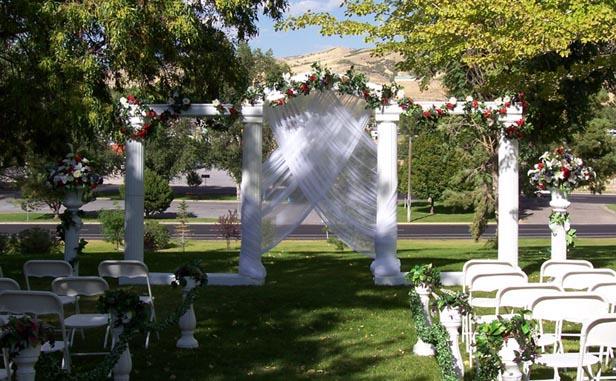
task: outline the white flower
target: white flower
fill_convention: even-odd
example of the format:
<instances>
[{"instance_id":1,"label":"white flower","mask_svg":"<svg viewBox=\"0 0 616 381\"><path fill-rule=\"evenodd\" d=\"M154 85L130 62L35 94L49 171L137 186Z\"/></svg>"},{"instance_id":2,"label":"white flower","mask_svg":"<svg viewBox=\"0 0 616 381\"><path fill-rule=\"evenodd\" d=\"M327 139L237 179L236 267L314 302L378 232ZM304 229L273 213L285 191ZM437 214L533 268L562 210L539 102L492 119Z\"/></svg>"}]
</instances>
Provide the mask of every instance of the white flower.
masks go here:
<instances>
[{"instance_id":1,"label":"white flower","mask_svg":"<svg viewBox=\"0 0 616 381\"><path fill-rule=\"evenodd\" d=\"M215 99L212 101L212 105L217 108L221 105L221 102L217 99Z\"/></svg>"},{"instance_id":2,"label":"white flower","mask_svg":"<svg viewBox=\"0 0 616 381\"><path fill-rule=\"evenodd\" d=\"M291 74L287 72L288 73L284 73L282 77L285 82L288 83L291 79Z\"/></svg>"},{"instance_id":3,"label":"white flower","mask_svg":"<svg viewBox=\"0 0 616 381\"><path fill-rule=\"evenodd\" d=\"M468 96L465 98L466 102L472 102L474 100L473 97L469 95L470 96Z\"/></svg>"},{"instance_id":4,"label":"white flower","mask_svg":"<svg viewBox=\"0 0 616 381\"><path fill-rule=\"evenodd\" d=\"M504 102L502 97L497 98L495 99L495 103L498 105L499 104L503 104Z\"/></svg>"},{"instance_id":5,"label":"white flower","mask_svg":"<svg viewBox=\"0 0 616 381\"><path fill-rule=\"evenodd\" d=\"M449 103L453 105L456 105L457 103L457 99L455 97L451 97L448 102Z\"/></svg>"},{"instance_id":6,"label":"white flower","mask_svg":"<svg viewBox=\"0 0 616 381\"><path fill-rule=\"evenodd\" d=\"M505 96L503 99L504 103L507 103L511 101L511 100L510 96Z\"/></svg>"},{"instance_id":7,"label":"white flower","mask_svg":"<svg viewBox=\"0 0 616 381\"><path fill-rule=\"evenodd\" d=\"M270 102L272 102L285 98L285 97L286 96L279 91L275 90L271 91L271 90L266 93L266 100Z\"/></svg>"},{"instance_id":8,"label":"white flower","mask_svg":"<svg viewBox=\"0 0 616 381\"><path fill-rule=\"evenodd\" d=\"M401 89L397 91L396 95L396 99L403 99L405 97L405 93L403 89Z\"/></svg>"},{"instance_id":9,"label":"white flower","mask_svg":"<svg viewBox=\"0 0 616 381\"><path fill-rule=\"evenodd\" d=\"M74 171L72 175L73 175L74 178L77 178L81 177L82 173L80 170L75 170L77 171Z\"/></svg>"},{"instance_id":10,"label":"white flower","mask_svg":"<svg viewBox=\"0 0 616 381\"><path fill-rule=\"evenodd\" d=\"M128 106L128 102L126 98L125 97L121 97L120 99L120 103L123 107L127 107Z\"/></svg>"}]
</instances>

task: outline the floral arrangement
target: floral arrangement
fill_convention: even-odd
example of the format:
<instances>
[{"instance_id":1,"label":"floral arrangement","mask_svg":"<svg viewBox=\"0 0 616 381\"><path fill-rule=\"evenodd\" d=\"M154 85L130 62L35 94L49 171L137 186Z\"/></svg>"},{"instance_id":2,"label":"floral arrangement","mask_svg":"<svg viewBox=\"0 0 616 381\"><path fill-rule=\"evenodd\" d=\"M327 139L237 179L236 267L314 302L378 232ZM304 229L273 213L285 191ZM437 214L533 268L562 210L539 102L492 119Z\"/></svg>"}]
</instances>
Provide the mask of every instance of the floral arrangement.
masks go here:
<instances>
[{"instance_id":1,"label":"floral arrangement","mask_svg":"<svg viewBox=\"0 0 616 381\"><path fill-rule=\"evenodd\" d=\"M206 286L208 281L207 274L203 270L200 265L200 261L194 261L183 265L177 268L174 273L176 278L176 280L172 282L172 286L175 287L180 286L185 287L187 283L186 278L189 277L193 277L200 286Z\"/></svg>"},{"instance_id":2,"label":"floral arrangement","mask_svg":"<svg viewBox=\"0 0 616 381\"><path fill-rule=\"evenodd\" d=\"M468 298L468 294L461 292L455 293L449 290L441 289L436 292L437 296L436 303L436 307L439 312L446 308L450 308L458 311L461 315L472 314L472 308L469 303Z\"/></svg>"},{"instance_id":3,"label":"floral arrangement","mask_svg":"<svg viewBox=\"0 0 616 381\"><path fill-rule=\"evenodd\" d=\"M480 324L477 328L477 333L474 346L476 347L477 355L477 367L474 380L479 381L489 381L498 379L504 367L499 352L506 341L511 338L515 339L519 345L520 349L515 353L516 357L514 361L519 364L523 362L534 361L538 353L538 349L535 342L536 330L535 323L526 319L524 314L529 311L522 311L508 320L498 316L498 319L488 323Z\"/></svg>"},{"instance_id":4,"label":"floral arrangement","mask_svg":"<svg viewBox=\"0 0 616 381\"><path fill-rule=\"evenodd\" d=\"M53 328L44 322L26 315L19 317L10 317L8 322L1 328L0 341L1 348L8 348L12 356L16 355L20 351L28 347L35 347L48 341L53 345L54 341L54 332Z\"/></svg>"},{"instance_id":5,"label":"floral arrangement","mask_svg":"<svg viewBox=\"0 0 616 381\"><path fill-rule=\"evenodd\" d=\"M118 123L120 124L119 135L115 137L121 147L128 139L137 140L143 140L152 132L158 123L166 121L171 113L164 113L159 115L153 110L144 106L138 98L132 95L125 97L120 97L119 104L116 115ZM144 122L140 125L134 125L130 122L135 118L140 118Z\"/></svg>"},{"instance_id":6,"label":"floral arrangement","mask_svg":"<svg viewBox=\"0 0 616 381\"><path fill-rule=\"evenodd\" d=\"M596 178L596 174L591 167L585 165L582 159L574 156L569 149L561 146L551 151L547 151L539 158L539 162L534 165L528 172L531 184L535 186L540 190L551 189L558 189L567 193L580 186L593 182Z\"/></svg>"},{"instance_id":7,"label":"floral arrangement","mask_svg":"<svg viewBox=\"0 0 616 381\"><path fill-rule=\"evenodd\" d=\"M116 318L112 323L115 327L122 326L135 326L144 322L146 317L145 304L140 300L139 295L133 292L122 289L118 289L114 290L108 290L97 300L97 310L101 313L114 313Z\"/></svg>"},{"instance_id":8,"label":"floral arrangement","mask_svg":"<svg viewBox=\"0 0 616 381\"><path fill-rule=\"evenodd\" d=\"M440 286L441 282L440 277L440 271L431 264L417 265L410 269L405 278L415 287L427 287L431 289L435 289L436 287Z\"/></svg>"},{"instance_id":9,"label":"floral arrangement","mask_svg":"<svg viewBox=\"0 0 616 381\"><path fill-rule=\"evenodd\" d=\"M86 158L79 154L68 153L65 158L49 169L49 175L47 179L47 184L53 188L68 189L75 189L84 188L94 189L103 182L103 178L97 174L93 172L90 161Z\"/></svg>"}]
</instances>

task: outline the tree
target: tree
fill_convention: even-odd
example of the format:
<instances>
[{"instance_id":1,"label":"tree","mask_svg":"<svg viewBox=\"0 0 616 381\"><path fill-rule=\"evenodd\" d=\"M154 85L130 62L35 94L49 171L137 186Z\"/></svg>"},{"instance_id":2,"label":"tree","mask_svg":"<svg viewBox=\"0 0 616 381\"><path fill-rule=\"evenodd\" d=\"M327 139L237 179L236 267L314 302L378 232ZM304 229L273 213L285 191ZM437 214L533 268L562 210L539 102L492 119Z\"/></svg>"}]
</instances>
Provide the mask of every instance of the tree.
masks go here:
<instances>
[{"instance_id":1,"label":"tree","mask_svg":"<svg viewBox=\"0 0 616 381\"><path fill-rule=\"evenodd\" d=\"M182 93L194 100L218 98L225 87L237 87L240 94L250 83L236 56L233 39L242 40L257 33L256 23L260 12L279 20L287 0L261 0L240 2L227 0L213 2L172 0L152 1L92 1L6 0L0 4L0 37L2 44L0 55L0 147L0 169L25 164L29 151L48 158L63 157L66 143L79 143L96 148L106 146L106 138L100 134L114 128L112 99L116 92L125 92L128 87L148 101L165 100L172 91L181 87Z\"/></svg>"},{"instance_id":2,"label":"tree","mask_svg":"<svg viewBox=\"0 0 616 381\"><path fill-rule=\"evenodd\" d=\"M179 223L176 228L176 230L180 237L180 244L182 248L182 252L185 252L185 248L187 244L187 238L190 232L190 228L188 225L188 220L190 212L189 213L188 205L185 200L182 200L178 207L178 211L177 216Z\"/></svg>"},{"instance_id":3,"label":"tree","mask_svg":"<svg viewBox=\"0 0 616 381\"><path fill-rule=\"evenodd\" d=\"M117 251L124 242L125 229L124 224L124 212L121 210L115 209L113 210L102 210L99 212L98 219L100 220L103 234L105 240L114 244Z\"/></svg>"},{"instance_id":4,"label":"tree","mask_svg":"<svg viewBox=\"0 0 616 381\"><path fill-rule=\"evenodd\" d=\"M197 188L202 182L202 180L200 176L196 171L192 170L186 174L187 183L189 187L193 188Z\"/></svg>"},{"instance_id":5,"label":"tree","mask_svg":"<svg viewBox=\"0 0 616 381\"><path fill-rule=\"evenodd\" d=\"M164 212L170 206L174 196L169 184L168 180L159 175L147 168L144 172L144 210L146 217L150 217L156 214Z\"/></svg>"},{"instance_id":6,"label":"tree","mask_svg":"<svg viewBox=\"0 0 616 381\"><path fill-rule=\"evenodd\" d=\"M46 181L48 174L47 170L39 166L31 165L28 169L25 175L20 179L19 184L21 192L22 203L25 203L30 205L43 204L47 205L52 211L54 215L54 218L58 218L64 197L64 193L62 190L54 189L46 185Z\"/></svg>"},{"instance_id":7,"label":"tree","mask_svg":"<svg viewBox=\"0 0 616 381\"><path fill-rule=\"evenodd\" d=\"M230 250L230 245L231 239L239 240L240 236L240 220L238 216L237 210L228 210L228 214L219 216L217 226L218 231L221 237L225 239L226 243L227 250Z\"/></svg>"}]
</instances>

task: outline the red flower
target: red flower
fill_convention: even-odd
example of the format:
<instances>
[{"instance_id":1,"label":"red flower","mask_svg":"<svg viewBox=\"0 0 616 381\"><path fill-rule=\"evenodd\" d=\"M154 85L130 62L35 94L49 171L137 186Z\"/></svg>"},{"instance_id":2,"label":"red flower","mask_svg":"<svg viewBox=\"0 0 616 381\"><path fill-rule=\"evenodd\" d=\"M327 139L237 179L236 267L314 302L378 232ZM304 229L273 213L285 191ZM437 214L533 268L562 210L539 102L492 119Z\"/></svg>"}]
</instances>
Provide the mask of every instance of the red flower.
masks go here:
<instances>
[{"instance_id":1,"label":"red flower","mask_svg":"<svg viewBox=\"0 0 616 381\"><path fill-rule=\"evenodd\" d=\"M489 109L484 110L483 115L484 119L485 117L486 119L491 118L492 114L492 110L488 108Z\"/></svg>"},{"instance_id":2,"label":"red flower","mask_svg":"<svg viewBox=\"0 0 616 381\"><path fill-rule=\"evenodd\" d=\"M477 100L473 100L472 103L472 108L477 109L479 106L479 102Z\"/></svg>"},{"instance_id":3,"label":"red flower","mask_svg":"<svg viewBox=\"0 0 616 381\"><path fill-rule=\"evenodd\" d=\"M438 108L436 109L435 109L438 116L442 116L445 112L442 109Z\"/></svg>"},{"instance_id":4,"label":"red flower","mask_svg":"<svg viewBox=\"0 0 616 381\"><path fill-rule=\"evenodd\" d=\"M564 178L568 178L570 176L570 172L569 168L565 167L562 169Z\"/></svg>"},{"instance_id":5,"label":"red flower","mask_svg":"<svg viewBox=\"0 0 616 381\"><path fill-rule=\"evenodd\" d=\"M502 115L506 115L507 113L507 109L506 107L502 107L499 111L500 114Z\"/></svg>"},{"instance_id":6,"label":"red flower","mask_svg":"<svg viewBox=\"0 0 616 381\"><path fill-rule=\"evenodd\" d=\"M234 107L233 106L229 108L229 114L234 117L238 115L239 115L239 111Z\"/></svg>"},{"instance_id":7,"label":"red flower","mask_svg":"<svg viewBox=\"0 0 616 381\"><path fill-rule=\"evenodd\" d=\"M310 91L308 84L304 83L302 83L299 88L301 92L307 95Z\"/></svg>"},{"instance_id":8,"label":"red flower","mask_svg":"<svg viewBox=\"0 0 616 381\"><path fill-rule=\"evenodd\" d=\"M429 111L422 111L424 112L422 114L424 118L428 119L432 117L432 113Z\"/></svg>"},{"instance_id":9,"label":"red flower","mask_svg":"<svg viewBox=\"0 0 616 381\"><path fill-rule=\"evenodd\" d=\"M525 119L518 119L520 120L516 121L516 125L519 127L523 127L525 124Z\"/></svg>"},{"instance_id":10,"label":"red flower","mask_svg":"<svg viewBox=\"0 0 616 381\"><path fill-rule=\"evenodd\" d=\"M537 164L537 168L540 170L542 170L544 168L544 164L540 162L540 163Z\"/></svg>"},{"instance_id":11,"label":"red flower","mask_svg":"<svg viewBox=\"0 0 616 381\"><path fill-rule=\"evenodd\" d=\"M289 96L294 96L294 92L293 89L290 88L286 90L286 95Z\"/></svg>"},{"instance_id":12,"label":"red flower","mask_svg":"<svg viewBox=\"0 0 616 381\"><path fill-rule=\"evenodd\" d=\"M362 94L364 98L365 99L366 99L370 97L370 93L366 90L364 90L363 89Z\"/></svg>"},{"instance_id":13,"label":"red flower","mask_svg":"<svg viewBox=\"0 0 616 381\"><path fill-rule=\"evenodd\" d=\"M559 155L563 155L564 153L564 147L560 146L562 147L559 147L555 149L555 153L557 153Z\"/></svg>"},{"instance_id":14,"label":"red flower","mask_svg":"<svg viewBox=\"0 0 616 381\"><path fill-rule=\"evenodd\" d=\"M381 101L381 104L384 105L388 105L389 103L389 98L385 97L383 97Z\"/></svg>"},{"instance_id":15,"label":"red flower","mask_svg":"<svg viewBox=\"0 0 616 381\"><path fill-rule=\"evenodd\" d=\"M154 110L150 109L147 113L146 116L153 119L154 118L158 115L157 114Z\"/></svg>"},{"instance_id":16,"label":"red flower","mask_svg":"<svg viewBox=\"0 0 616 381\"><path fill-rule=\"evenodd\" d=\"M504 105L505 108L509 108L511 105L511 103L509 102L505 102Z\"/></svg>"},{"instance_id":17,"label":"red flower","mask_svg":"<svg viewBox=\"0 0 616 381\"><path fill-rule=\"evenodd\" d=\"M78 163L79 162L82 160L82 157L78 154L75 155L75 159Z\"/></svg>"},{"instance_id":18,"label":"red flower","mask_svg":"<svg viewBox=\"0 0 616 381\"><path fill-rule=\"evenodd\" d=\"M317 80L317 76L314 74L312 74L309 78L309 80L313 82Z\"/></svg>"},{"instance_id":19,"label":"red flower","mask_svg":"<svg viewBox=\"0 0 616 381\"><path fill-rule=\"evenodd\" d=\"M135 96L131 95L128 95L127 98L128 103L131 104L138 104L138 100Z\"/></svg>"},{"instance_id":20,"label":"red flower","mask_svg":"<svg viewBox=\"0 0 616 381\"><path fill-rule=\"evenodd\" d=\"M280 105L280 106L285 104L285 99L283 98L279 98L281 99L278 99L274 102L278 105Z\"/></svg>"},{"instance_id":21,"label":"red flower","mask_svg":"<svg viewBox=\"0 0 616 381\"><path fill-rule=\"evenodd\" d=\"M151 124L145 123L144 122L142 129L142 131L146 132L150 130L151 126Z\"/></svg>"},{"instance_id":22,"label":"red flower","mask_svg":"<svg viewBox=\"0 0 616 381\"><path fill-rule=\"evenodd\" d=\"M538 186L539 189L541 190L545 190L546 187L545 186L543 183L539 183Z\"/></svg>"},{"instance_id":23,"label":"red flower","mask_svg":"<svg viewBox=\"0 0 616 381\"><path fill-rule=\"evenodd\" d=\"M455 105L451 103L448 103L445 105L448 110L454 110L455 106Z\"/></svg>"}]
</instances>

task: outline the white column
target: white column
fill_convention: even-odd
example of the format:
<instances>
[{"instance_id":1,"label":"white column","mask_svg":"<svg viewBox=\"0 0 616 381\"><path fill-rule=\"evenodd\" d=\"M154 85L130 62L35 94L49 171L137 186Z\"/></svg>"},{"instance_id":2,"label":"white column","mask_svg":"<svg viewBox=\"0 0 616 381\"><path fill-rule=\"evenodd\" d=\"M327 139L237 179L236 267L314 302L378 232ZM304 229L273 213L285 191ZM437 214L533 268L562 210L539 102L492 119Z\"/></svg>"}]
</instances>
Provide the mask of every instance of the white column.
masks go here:
<instances>
[{"instance_id":1,"label":"white column","mask_svg":"<svg viewBox=\"0 0 616 381\"><path fill-rule=\"evenodd\" d=\"M551 237L551 260L567 260L567 232L569 226L558 224L548 224L552 232ZM551 189L551 198L550 205L553 209L553 213L558 213L563 215L567 213L567 209L570 205L566 194L562 191L558 189ZM564 224L568 225L569 221Z\"/></svg>"},{"instance_id":2,"label":"white column","mask_svg":"<svg viewBox=\"0 0 616 381\"><path fill-rule=\"evenodd\" d=\"M390 106L375 112L375 117L377 124L378 139L377 154L377 207L375 249L375 258L371 265L371 270L374 276L375 284L380 285L397 285L404 284L404 279L400 270L400 262L397 256L397 221L396 217L397 201L397 122L399 118L399 108Z\"/></svg>"},{"instance_id":3,"label":"white column","mask_svg":"<svg viewBox=\"0 0 616 381\"><path fill-rule=\"evenodd\" d=\"M143 245L144 225L144 149L142 141L129 140L126 145L126 164L125 187L125 259L136 260L143 261L144 255Z\"/></svg>"},{"instance_id":4,"label":"white column","mask_svg":"<svg viewBox=\"0 0 616 381\"><path fill-rule=\"evenodd\" d=\"M262 165L262 106L243 106L242 111L244 118L244 128L242 138L242 148L243 152L242 161L241 206L241 247L239 263L239 274L244 276L263 281L266 276L266 270L261 261L261 187Z\"/></svg>"},{"instance_id":5,"label":"white column","mask_svg":"<svg viewBox=\"0 0 616 381\"><path fill-rule=\"evenodd\" d=\"M518 141L514 139L509 139L501 135L499 144L498 155L499 170L498 185L498 259L518 265L518 221L519 199L518 156Z\"/></svg>"},{"instance_id":6,"label":"white column","mask_svg":"<svg viewBox=\"0 0 616 381\"><path fill-rule=\"evenodd\" d=\"M415 289L420 298L422 305L424 315L428 324L431 325L432 323L430 313L430 299L431 289L427 287L419 286L414 288ZM433 356L435 352L432 345L423 341L417 333L417 341L413 347L413 354L420 356Z\"/></svg>"}]
</instances>

